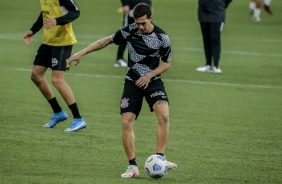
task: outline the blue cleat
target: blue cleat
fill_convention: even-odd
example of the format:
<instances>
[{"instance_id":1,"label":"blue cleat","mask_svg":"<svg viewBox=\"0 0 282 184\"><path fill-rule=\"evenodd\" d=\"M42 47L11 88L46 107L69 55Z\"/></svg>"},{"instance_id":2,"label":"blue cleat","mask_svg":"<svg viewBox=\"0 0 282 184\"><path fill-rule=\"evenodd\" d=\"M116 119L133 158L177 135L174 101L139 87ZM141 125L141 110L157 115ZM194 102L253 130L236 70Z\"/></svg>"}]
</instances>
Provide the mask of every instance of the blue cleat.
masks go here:
<instances>
[{"instance_id":1,"label":"blue cleat","mask_svg":"<svg viewBox=\"0 0 282 184\"><path fill-rule=\"evenodd\" d=\"M66 120L68 117L67 113L63 110L62 111L58 113L54 113L54 114L50 119L48 123L43 126L45 128L52 128L57 124L62 121Z\"/></svg>"},{"instance_id":2,"label":"blue cleat","mask_svg":"<svg viewBox=\"0 0 282 184\"><path fill-rule=\"evenodd\" d=\"M75 118L73 122L71 123L70 127L64 130L66 132L72 132L77 131L81 129L86 128L86 123L83 118Z\"/></svg>"}]
</instances>

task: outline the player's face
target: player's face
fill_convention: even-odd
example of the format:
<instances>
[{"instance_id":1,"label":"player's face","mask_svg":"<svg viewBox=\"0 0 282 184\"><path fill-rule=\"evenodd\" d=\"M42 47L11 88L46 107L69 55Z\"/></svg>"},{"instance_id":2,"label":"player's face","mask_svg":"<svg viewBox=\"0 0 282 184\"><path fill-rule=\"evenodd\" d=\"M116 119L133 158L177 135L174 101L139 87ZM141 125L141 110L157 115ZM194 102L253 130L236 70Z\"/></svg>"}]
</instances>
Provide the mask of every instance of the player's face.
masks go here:
<instances>
[{"instance_id":1,"label":"player's face","mask_svg":"<svg viewBox=\"0 0 282 184\"><path fill-rule=\"evenodd\" d=\"M135 19L135 23L136 23L138 29L144 33L149 33L153 31L153 24L151 23L152 21L152 17L149 18L149 20L145 14L144 16L143 16L139 18Z\"/></svg>"}]
</instances>

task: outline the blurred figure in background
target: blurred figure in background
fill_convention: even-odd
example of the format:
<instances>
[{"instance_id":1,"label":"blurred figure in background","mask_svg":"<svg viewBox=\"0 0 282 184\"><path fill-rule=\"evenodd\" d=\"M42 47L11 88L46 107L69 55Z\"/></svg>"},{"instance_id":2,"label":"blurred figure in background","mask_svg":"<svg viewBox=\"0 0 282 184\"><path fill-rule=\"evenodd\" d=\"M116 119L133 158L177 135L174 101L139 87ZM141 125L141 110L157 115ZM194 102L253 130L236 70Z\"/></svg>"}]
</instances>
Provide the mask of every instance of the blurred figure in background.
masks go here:
<instances>
[{"instance_id":1,"label":"blurred figure in background","mask_svg":"<svg viewBox=\"0 0 282 184\"><path fill-rule=\"evenodd\" d=\"M123 17L123 27L124 27L130 24L134 23L133 12L133 8L139 3L145 3L151 6L152 5L152 1L150 0L121 0ZM124 59L124 54L126 47L127 43L126 41L120 44L119 43L118 50L116 60L114 64L114 67L127 67L127 63Z\"/></svg>"},{"instance_id":2,"label":"blurred figure in background","mask_svg":"<svg viewBox=\"0 0 282 184\"><path fill-rule=\"evenodd\" d=\"M219 74L223 71L219 68L219 64L221 49L221 32L223 29L224 23L225 21L226 9L232 0L198 0L198 18L200 23L202 34L205 54L206 62L205 66L197 68L196 67L196 71L201 72L211 72ZM213 60L213 65L212 63Z\"/></svg>"},{"instance_id":3,"label":"blurred figure in background","mask_svg":"<svg viewBox=\"0 0 282 184\"><path fill-rule=\"evenodd\" d=\"M270 8L271 0L251 0L249 4L250 11L250 15L252 15L252 20L256 22L260 22L261 20L260 16L261 12L261 9L264 9L266 13L269 13L267 14L271 15L273 14Z\"/></svg>"}]
</instances>

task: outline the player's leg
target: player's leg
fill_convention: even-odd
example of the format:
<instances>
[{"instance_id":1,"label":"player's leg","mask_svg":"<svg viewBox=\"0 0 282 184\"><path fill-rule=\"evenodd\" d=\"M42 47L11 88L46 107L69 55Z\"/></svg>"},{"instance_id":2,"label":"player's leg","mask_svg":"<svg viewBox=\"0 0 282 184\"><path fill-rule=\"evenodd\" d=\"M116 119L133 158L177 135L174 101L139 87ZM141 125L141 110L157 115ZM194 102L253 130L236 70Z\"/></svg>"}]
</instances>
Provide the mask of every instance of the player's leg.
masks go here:
<instances>
[{"instance_id":1,"label":"player's leg","mask_svg":"<svg viewBox=\"0 0 282 184\"><path fill-rule=\"evenodd\" d=\"M169 134L169 114L168 97L166 93L165 88L162 81L160 79L158 80L154 80L150 82L147 88L145 97L147 102L149 106L152 113L154 111L157 117L158 121L158 123L156 131L156 138L157 142L156 149L156 153L159 153L164 154L165 149Z\"/></svg>"},{"instance_id":2,"label":"player's leg","mask_svg":"<svg viewBox=\"0 0 282 184\"><path fill-rule=\"evenodd\" d=\"M256 22L260 22L261 20L260 16L261 12L262 4L263 4L263 0L251 0L255 3L255 7L254 8L252 20Z\"/></svg>"},{"instance_id":3,"label":"player's leg","mask_svg":"<svg viewBox=\"0 0 282 184\"><path fill-rule=\"evenodd\" d=\"M218 74L222 73L222 71L219 67L219 63L221 51L221 31L223 30L224 22L213 22L211 23L210 24L210 35L211 47L213 62L214 62L213 67L213 72Z\"/></svg>"},{"instance_id":4,"label":"player's leg","mask_svg":"<svg viewBox=\"0 0 282 184\"><path fill-rule=\"evenodd\" d=\"M72 91L70 87L66 81L65 80L65 71L56 70L52 70L52 84L54 85L61 95L66 103L68 104L66 105L70 105L75 103L75 99Z\"/></svg>"},{"instance_id":5,"label":"player's leg","mask_svg":"<svg viewBox=\"0 0 282 184\"><path fill-rule=\"evenodd\" d=\"M168 102L163 100L158 100L153 106L153 108L155 112L158 119L158 124L156 132L157 145L156 148L156 154L158 154L164 156L164 154L167 142L169 135L169 109ZM175 169L177 166L177 164L167 161L168 167L168 169Z\"/></svg>"},{"instance_id":6,"label":"player's leg","mask_svg":"<svg viewBox=\"0 0 282 184\"><path fill-rule=\"evenodd\" d=\"M210 23L208 22L200 22L200 24L202 35L203 43L204 47L205 57L206 62L205 66L196 68L196 71L201 72L212 72L212 58L210 38Z\"/></svg>"},{"instance_id":7,"label":"player's leg","mask_svg":"<svg viewBox=\"0 0 282 184\"><path fill-rule=\"evenodd\" d=\"M45 98L49 103L51 106L53 110L53 115L50 119L48 123L43 126L43 127L47 128L51 128L55 126L58 123L67 119L68 116L67 116L66 112L62 110L54 95L54 94L46 78L45 77L45 73L50 65L51 61L51 56L50 47L46 45L42 44L37 51L34 62L34 66L32 70L31 79L41 92Z\"/></svg>"},{"instance_id":8,"label":"player's leg","mask_svg":"<svg viewBox=\"0 0 282 184\"><path fill-rule=\"evenodd\" d=\"M265 0L253 0L251 1L255 2L256 6L256 8L262 8L263 2Z\"/></svg>"},{"instance_id":9,"label":"player's leg","mask_svg":"<svg viewBox=\"0 0 282 184\"><path fill-rule=\"evenodd\" d=\"M136 160L135 149L135 143L134 124L135 118L136 120L138 116L142 106L143 95L139 92L143 90L141 90L136 87L134 83L129 82L129 83L125 82L122 96L121 101L120 109L122 117L122 140L124 148L127 158L129 162L129 166L127 168L126 172L121 175L122 178L129 178L136 177L140 174L139 173Z\"/></svg>"},{"instance_id":10,"label":"player's leg","mask_svg":"<svg viewBox=\"0 0 282 184\"><path fill-rule=\"evenodd\" d=\"M158 154L164 156L164 154L167 142L169 135L169 112L168 97L164 86L162 81L160 80L154 80L149 83L149 84L148 88L147 88L145 97L149 106L151 111L154 111L157 117L158 121L158 123L156 131L156 138L157 142L156 147L156 154ZM174 163L167 161L168 167L168 169L173 169L177 167L178 166Z\"/></svg>"},{"instance_id":11,"label":"player's leg","mask_svg":"<svg viewBox=\"0 0 282 184\"><path fill-rule=\"evenodd\" d=\"M120 176L123 178L130 178L137 177L139 176L139 172L136 161L135 148L135 136L133 128L136 116L134 113L130 112L124 112L126 113L122 113L122 140L125 152L127 156L129 162L129 166L128 166L126 171Z\"/></svg>"},{"instance_id":12,"label":"player's leg","mask_svg":"<svg viewBox=\"0 0 282 184\"><path fill-rule=\"evenodd\" d=\"M167 101L159 100L153 106L153 108L155 112L158 119L158 123L156 133L157 144L156 149L156 153L164 153L165 149L169 134L169 112L168 103Z\"/></svg>"},{"instance_id":13,"label":"player's leg","mask_svg":"<svg viewBox=\"0 0 282 184\"><path fill-rule=\"evenodd\" d=\"M53 98L54 98L54 94L46 78L45 77L45 73L50 65L51 60L51 56L50 47L46 45L42 44L41 44L37 51L33 64L33 67L31 75L31 79L33 82L38 88L46 99L49 100Z\"/></svg>"},{"instance_id":14,"label":"player's leg","mask_svg":"<svg viewBox=\"0 0 282 184\"><path fill-rule=\"evenodd\" d=\"M266 12L271 15L273 14L270 8L271 0L264 0L264 4L263 7Z\"/></svg>"},{"instance_id":15,"label":"player's leg","mask_svg":"<svg viewBox=\"0 0 282 184\"><path fill-rule=\"evenodd\" d=\"M135 137L133 129L134 123L136 116L134 113L130 112L125 112L127 113L122 113L122 140L125 152L129 161L135 159L135 146L134 148L135 142ZM137 165L136 163L130 164L131 165Z\"/></svg>"},{"instance_id":16,"label":"player's leg","mask_svg":"<svg viewBox=\"0 0 282 184\"><path fill-rule=\"evenodd\" d=\"M45 72L49 69L43 66L34 65L32 70L31 79L33 82L38 88L44 97L48 100L54 98L54 94L46 78L45 77Z\"/></svg>"},{"instance_id":17,"label":"player's leg","mask_svg":"<svg viewBox=\"0 0 282 184\"><path fill-rule=\"evenodd\" d=\"M256 8L256 3L254 1L250 1L249 6L249 14L253 16L255 8Z\"/></svg>"},{"instance_id":18,"label":"player's leg","mask_svg":"<svg viewBox=\"0 0 282 184\"><path fill-rule=\"evenodd\" d=\"M64 131L76 131L78 130L86 127L86 123L80 114L72 91L70 87L66 81L65 80L66 63L66 59L70 57L72 48L72 46L65 46L61 47L53 47L52 54L52 83L56 88L59 92L70 109L73 115L74 119L69 128L68 128Z\"/></svg>"}]
</instances>

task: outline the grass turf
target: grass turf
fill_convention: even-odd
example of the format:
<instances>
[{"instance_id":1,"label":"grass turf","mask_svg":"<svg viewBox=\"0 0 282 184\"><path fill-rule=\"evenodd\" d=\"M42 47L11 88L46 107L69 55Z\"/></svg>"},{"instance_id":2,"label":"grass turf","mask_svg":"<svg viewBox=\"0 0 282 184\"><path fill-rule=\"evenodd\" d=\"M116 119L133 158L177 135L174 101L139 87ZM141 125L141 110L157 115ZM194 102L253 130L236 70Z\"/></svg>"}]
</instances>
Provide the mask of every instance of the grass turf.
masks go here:
<instances>
[{"instance_id":1,"label":"grass turf","mask_svg":"<svg viewBox=\"0 0 282 184\"><path fill-rule=\"evenodd\" d=\"M282 2L272 1L273 17L262 12L262 22L254 24L248 14L248 1L234 1L228 9L226 25L222 35L222 52L220 65L224 73L220 75L195 72L195 68L204 64L204 56L200 28L197 19L197 1L183 0L157 0L153 2L154 12L154 23L164 29L171 38L173 53L173 66L163 77L170 100L170 114L171 130L166 152L168 160L178 163L178 168L168 173L164 178L157 180L149 178L143 169L143 164L148 156L155 153L155 135L156 119L145 103L142 111L135 125L136 141L136 151L140 172L140 178L127 180L119 177L126 170L127 162L121 140L121 131L119 105L125 69L113 67L117 49L114 45L85 57L81 64L67 72L66 79L72 88L82 115L87 122L87 128L75 133L62 132L71 123L71 118L52 129L42 129L52 112L48 104L30 80L30 71L34 54L40 43L42 32L36 35L30 47L24 47L22 40L23 35L37 17L39 12L39 3L29 0L25 4L14 1L1 2L0 21L6 24L0 28L1 63L0 74L0 101L1 107L0 122L0 183L80 183L195 183L282 183L282 165L282 132L282 117L281 113L282 107L282 65L281 14ZM77 52L99 38L110 35L121 26L122 16L116 12L121 3L108 0L103 1L75 0L81 10L81 17L73 24L79 42L74 46L73 53ZM69 110L57 92L55 92L62 107L70 114ZM47 77L50 81L50 72Z\"/></svg>"}]
</instances>

